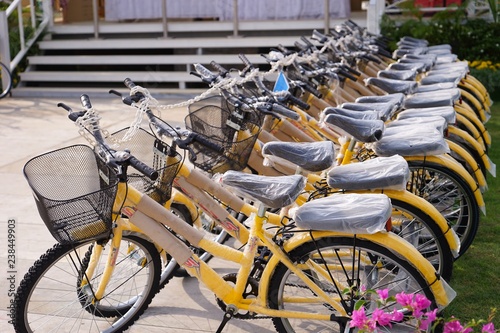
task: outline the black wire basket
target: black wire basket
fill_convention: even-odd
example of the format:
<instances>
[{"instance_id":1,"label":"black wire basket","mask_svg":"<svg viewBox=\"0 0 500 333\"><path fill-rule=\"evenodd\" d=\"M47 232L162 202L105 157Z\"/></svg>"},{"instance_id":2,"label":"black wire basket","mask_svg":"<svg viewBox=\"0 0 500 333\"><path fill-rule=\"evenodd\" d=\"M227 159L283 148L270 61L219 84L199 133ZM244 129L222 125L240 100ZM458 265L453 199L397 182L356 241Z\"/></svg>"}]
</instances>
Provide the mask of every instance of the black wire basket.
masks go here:
<instances>
[{"instance_id":1,"label":"black wire basket","mask_svg":"<svg viewBox=\"0 0 500 333\"><path fill-rule=\"evenodd\" d=\"M241 170L245 168L257 138L260 131L260 119L256 112L242 112L237 110L220 96L213 96L192 104L189 107L189 114L185 119L186 128L205 137L210 141L222 147L223 151L222 153L211 150L202 145L195 143L191 146L196 156L196 160L190 160L195 166L212 174L218 173L222 173L228 170Z\"/></svg>"},{"instance_id":2,"label":"black wire basket","mask_svg":"<svg viewBox=\"0 0 500 333\"><path fill-rule=\"evenodd\" d=\"M181 155L177 153L173 156L168 156L168 166L167 163L167 156L170 151L170 146L140 127L130 140L113 145L113 148L119 150L129 150L133 156L157 171L159 175L155 182L153 181L136 170L131 166L128 171L128 183L135 187L139 191L146 194L159 203L163 205L170 199L172 190L172 183L178 171L182 159ZM119 142L127 132L128 128L125 128L112 134L111 138Z\"/></svg>"},{"instance_id":3,"label":"black wire basket","mask_svg":"<svg viewBox=\"0 0 500 333\"><path fill-rule=\"evenodd\" d=\"M110 235L112 223L112 210L117 188L118 181L116 173L111 169L96 155L91 147L83 145L75 145L46 153L31 159L24 165L24 174L33 192L40 216L55 239L62 244L73 244L88 240L104 238Z\"/></svg>"}]
</instances>

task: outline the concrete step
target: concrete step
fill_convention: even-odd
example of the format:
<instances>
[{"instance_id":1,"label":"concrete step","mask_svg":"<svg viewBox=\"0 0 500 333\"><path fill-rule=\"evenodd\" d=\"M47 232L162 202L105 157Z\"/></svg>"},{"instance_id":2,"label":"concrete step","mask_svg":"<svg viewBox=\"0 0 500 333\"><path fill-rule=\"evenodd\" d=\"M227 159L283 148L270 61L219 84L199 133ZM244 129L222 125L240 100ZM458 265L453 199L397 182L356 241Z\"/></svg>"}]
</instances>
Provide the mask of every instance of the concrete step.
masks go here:
<instances>
[{"instance_id":1,"label":"concrete step","mask_svg":"<svg viewBox=\"0 0 500 333\"><path fill-rule=\"evenodd\" d=\"M190 65L195 63L208 64L213 60L222 65L229 64L243 64L236 54L211 54L207 55L189 54L180 54L178 55L49 55L29 56L29 65L52 65L56 64L61 65L144 65ZM253 64L265 64L266 60L260 54L244 54Z\"/></svg>"}]
</instances>

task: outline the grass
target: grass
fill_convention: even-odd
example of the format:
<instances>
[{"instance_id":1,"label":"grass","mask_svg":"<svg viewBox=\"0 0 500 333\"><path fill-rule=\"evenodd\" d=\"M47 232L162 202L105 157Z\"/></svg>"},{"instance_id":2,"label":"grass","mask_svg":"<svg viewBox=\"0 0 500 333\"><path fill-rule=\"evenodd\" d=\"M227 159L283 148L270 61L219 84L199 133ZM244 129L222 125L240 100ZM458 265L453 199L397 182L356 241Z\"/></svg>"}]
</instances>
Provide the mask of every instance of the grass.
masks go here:
<instances>
[{"instance_id":1,"label":"grass","mask_svg":"<svg viewBox=\"0 0 500 333\"><path fill-rule=\"evenodd\" d=\"M495 327L500 329L500 308L499 304L500 296L500 225L499 221L500 215L500 179L488 175L487 181L489 189L484 195L486 205L487 215L482 217L478 233L472 245L464 255L455 262L453 276L450 284L457 293L457 297L444 312L445 317L455 316L463 322L467 322L473 319L487 319L491 309L498 308L499 312L494 321ZM491 107L492 117L487 124L487 128L492 137L492 145L488 153L491 160L500 167L500 100Z\"/></svg>"}]
</instances>

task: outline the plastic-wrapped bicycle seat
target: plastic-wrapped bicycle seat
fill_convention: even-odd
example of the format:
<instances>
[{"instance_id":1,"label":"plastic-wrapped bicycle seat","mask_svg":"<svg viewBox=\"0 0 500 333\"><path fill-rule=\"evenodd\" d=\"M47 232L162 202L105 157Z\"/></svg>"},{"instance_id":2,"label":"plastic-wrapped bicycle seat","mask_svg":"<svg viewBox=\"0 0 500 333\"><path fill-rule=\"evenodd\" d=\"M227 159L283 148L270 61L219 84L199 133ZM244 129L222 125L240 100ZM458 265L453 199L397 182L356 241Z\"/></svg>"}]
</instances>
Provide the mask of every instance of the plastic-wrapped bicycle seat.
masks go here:
<instances>
[{"instance_id":1,"label":"plastic-wrapped bicycle seat","mask_svg":"<svg viewBox=\"0 0 500 333\"><path fill-rule=\"evenodd\" d=\"M391 156L397 154L404 156L427 156L444 154L450 152L448 145L445 140L442 133L432 127L426 126L402 126L398 127L393 127L388 134L384 133L384 137L379 141L371 145L371 147L378 156Z\"/></svg>"},{"instance_id":2,"label":"plastic-wrapped bicycle seat","mask_svg":"<svg viewBox=\"0 0 500 333\"><path fill-rule=\"evenodd\" d=\"M404 94L400 93L396 93L392 94L382 95L367 96L363 96L359 97L354 101L357 103L390 103L396 107L398 107L403 103L405 96Z\"/></svg>"},{"instance_id":3,"label":"plastic-wrapped bicycle seat","mask_svg":"<svg viewBox=\"0 0 500 333\"><path fill-rule=\"evenodd\" d=\"M426 69L426 64L423 62L415 62L403 63L397 62L391 64L387 67L388 69L399 70L414 70L418 72L419 73L424 72Z\"/></svg>"},{"instance_id":4,"label":"plastic-wrapped bicycle seat","mask_svg":"<svg viewBox=\"0 0 500 333\"><path fill-rule=\"evenodd\" d=\"M385 230L386 223L392 212L392 206L389 198L382 194L333 194L331 196L310 201L290 212L297 226L302 229L335 231L353 234L373 234Z\"/></svg>"},{"instance_id":5,"label":"plastic-wrapped bicycle seat","mask_svg":"<svg viewBox=\"0 0 500 333\"><path fill-rule=\"evenodd\" d=\"M379 189L384 189L405 190L409 175L409 170L407 162L402 156L395 155L388 157L379 157L361 162L337 166L331 169L328 173L327 183L330 187L335 188L348 190Z\"/></svg>"},{"instance_id":6,"label":"plastic-wrapped bicycle seat","mask_svg":"<svg viewBox=\"0 0 500 333\"><path fill-rule=\"evenodd\" d=\"M456 86L458 85L453 82L441 82L437 83L424 85L421 85L417 88L416 93L419 93L437 91L451 89L458 87Z\"/></svg>"},{"instance_id":7,"label":"plastic-wrapped bicycle seat","mask_svg":"<svg viewBox=\"0 0 500 333\"><path fill-rule=\"evenodd\" d=\"M377 76L380 77L399 80L413 80L415 79L417 74L416 70L405 70L385 69L387 70L382 70L377 73Z\"/></svg>"},{"instance_id":8,"label":"plastic-wrapped bicycle seat","mask_svg":"<svg viewBox=\"0 0 500 333\"><path fill-rule=\"evenodd\" d=\"M429 75L425 77L420 80L421 85L433 84L445 82L451 82L455 84L459 84L458 83L464 76L465 75L461 72L451 72L453 73L445 74L437 74Z\"/></svg>"},{"instance_id":9,"label":"plastic-wrapped bicycle seat","mask_svg":"<svg viewBox=\"0 0 500 333\"><path fill-rule=\"evenodd\" d=\"M323 121L325 117L331 114L335 114L344 116L356 119L375 120L379 119L379 112L374 110L363 110L365 111L352 110L336 107L326 107L322 112L320 116L320 121Z\"/></svg>"},{"instance_id":10,"label":"plastic-wrapped bicycle seat","mask_svg":"<svg viewBox=\"0 0 500 333\"><path fill-rule=\"evenodd\" d=\"M432 127L444 134L448 125L446 119L438 115L434 116L424 117L418 117L403 119L396 120L386 124L386 131L387 135L391 135L391 131L398 131L402 129L395 129L395 127L407 126L414 127L414 126L427 125Z\"/></svg>"},{"instance_id":11,"label":"plastic-wrapped bicycle seat","mask_svg":"<svg viewBox=\"0 0 500 333\"><path fill-rule=\"evenodd\" d=\"M450 70L461 69L466 71L467 73L469 70L468 62L466 61L454 61L456 62L448 63L440 63L435 65L433 69L438 70L446 69Z\"/></svg>"},{"instance_id":12,"label":"plastic-wrapped bicycle seat","mask_svg":"<svg viewBox=\"0 0 500 333\"><path fill-rule=\"evenodd\" d=\"M307 142L287 142L273 141L265 144L262 148L262 153L265 158L264 163L266 165L273 165L276 161L276 163L288 166L293 169L294 169L298 166L305 170L316 172L322 171L330 168L335 160L335 151L333 142L329 141Z\"/></svg>"},{"instance_id":13,"label":"plastic-wrapped bicycle seat","mask_svg":"<svg viewBox=\"0 0 500 333\"><path fill-rule=\"evenodd\" d=\"M429 117L440 116L444 118L448 124L456 124L456 112L453 106L445 106L443 107L419 108L407 109L398 113L397 118L398 120L409 119L417 117Z\"/></svg>"},{"instance_id":14,"label":"plastic-wrapped bicycle seat","mask_svg":"<svg viewBox=\"0 0 500 333\"><path fill-rule=\"evenodd\" d=\"M385 126L382 120L372 120L356 119L334 114L330 114L324 118L324 123L329 125L335 131L345 136L354 137L357 141L364 142L374 142L381 139Z\"/></svg>"},{"instance_id":15,"label":"plastic-wrapped bicycle seat","mask_svg":"<svg viewBox=\"0 0 500 333\"><path fill-rule=\"evenodd\" d=\"M390 118L393 113L397 108L397 103L393 102L394 103L388 102L384 102L380 103L344 103L339 106L346 109L360 111L376 110L379 114L379 118L384 121Z\"/></svg>"},{"instance_id":16,"label":"plastic-wrapped bicycle seat","mask_svg":"<svg viewBox=\"0 0 500 333\"><path fill-rule=\"evenodd\" d=\"M447 63L452 63L458 60L458 56L455 54L450 53L446 54L447 53L441 53L443 54L438 54L438 56L436 60L436 64Z\"/></svg>"},{"instance_id":17,"label":"plastic-wrapped bicycle seat","mask_svg":"<svg viewBox=\"0 0 500 333\"><path fill-rule=\"evenodd\" d=\"M437 107L444 106L452 106L460 97L460 93L459 89L448 89L446 90L436 91L420 93L417 93L409 97L404 101L403 106L405 109L416 108Z\"/></svg>"},{"instance_id":18,"label":"plastic-wrapped bicycle seat","mask_svg":"<svg viewBox=\"0 0 500 333\"><path fill-rule=\"evenodd\" d=\"M423 54L419 55L413 54L406 54L406 55L402 57L399 61L401 63L424 63L425 65L425 71L430 71L428 70L432 69L435 64L437 57L436 55L428 54Z\"/></svg>"},{"instance_id":19,"label":"plastic-wrapped bicycle seat","mask_svg":"<svg viewBox=\"0 0 500 333\"><path fill-rule=\"evenodd\" d=\"M377 87L383 90L388 93L400 93L409 94L414 92L418 86L417 82L412 81L398 80L382 78L374 78L372 77L364 80L367 85L372 85Z\"/></svg>"},{"instance_id":20,"label":"plastic-wrapped bicycle seat","mask_svg":"<svg viewBox=\"0 0 500 333\"><path fill-rule=\"evenodd\" d=\"M267 207L272 208L281 208L292 204L302 192L306 184L306 180L302 175L280 176L270 177L244 173L230 170L218 175L214 176L214 180L220 182L223 186L231 188L236 194L246 198L249 198L262 203Z\"/></svg>"}]
</instances>

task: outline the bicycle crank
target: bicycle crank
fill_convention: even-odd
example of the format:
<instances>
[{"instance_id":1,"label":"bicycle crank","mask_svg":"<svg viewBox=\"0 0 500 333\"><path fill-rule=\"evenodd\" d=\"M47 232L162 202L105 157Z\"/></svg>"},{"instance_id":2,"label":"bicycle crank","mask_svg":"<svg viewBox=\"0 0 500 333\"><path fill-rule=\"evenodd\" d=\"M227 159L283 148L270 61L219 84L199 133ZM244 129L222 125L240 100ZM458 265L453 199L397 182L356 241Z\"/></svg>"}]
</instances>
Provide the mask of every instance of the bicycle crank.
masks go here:
<instances>
[{"instance_id":1,"label":"bicycle crank","mask_svg":"<svg viewBox=\"0 0 500 333\"><path fill-rule=\"evenodd\" d=\"M255 278L249 277L243 296L244 299L256 298L258 295L258 282ZM244 319L251 319L255 318L256 314L248 311L239 310L239 311L233 314L233 318ZM236 283L237 273L231 273L224 276L223 275L223 279L228 282L235 284ZM216 297L216 301L219 306L222 310L222 311L226 312L227 308L227 304L226 304L220 299Z\"/></svg>"}]
</instances>

